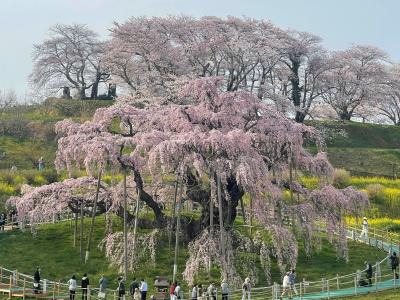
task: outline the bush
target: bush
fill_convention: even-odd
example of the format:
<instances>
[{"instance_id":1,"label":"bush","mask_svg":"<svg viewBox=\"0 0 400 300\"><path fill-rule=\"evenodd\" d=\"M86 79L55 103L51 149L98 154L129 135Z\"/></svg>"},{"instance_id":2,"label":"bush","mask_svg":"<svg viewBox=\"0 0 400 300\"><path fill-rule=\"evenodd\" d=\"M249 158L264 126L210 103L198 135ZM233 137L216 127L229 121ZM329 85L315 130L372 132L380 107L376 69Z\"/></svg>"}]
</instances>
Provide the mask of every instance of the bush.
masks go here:
<instances>
[{"instance_id":1,"label":"bush","mask_svg":"<svg viewBox=\"0 0 400 300\"><path fill-rule=\"evenodd\" d=\"M43 185L48 183L46 179L43 175L37 174L39 175L35 175L33 180L33 184L38 186Z\"/></svg>"},{"instance_id":2,"label":"bush","mask_svg":"<svg viewBox=\"0 0 400 300\"><path fill-rule=\"evenodd\" d=\"M384 188L385 187L380 184L374 184L376 183L367 185L366 190L370 200L376 203L383 204L385 201L385 197Z\"/></svg>"},{"instance_id":3,"label":"bush","mask_svg":"<svg viewBox=\"0 0 400 300\"><path fill-rule=\"evenodd\" d=\"M317 177L307 177L303 176L301 177L300 178L300 183L308 189L309 189L313 190L318 188L319 186L319 178Z\"/></svg>"},{"instance_id":4,"label":"bush","mask_svg":"<svg viewBox=\"0 0 400 300\"><path fill-rule=\"evenodd\" d=\"M400 189L394 188L387 188L385 189L384 190L384 195L388 204L390 208L399 208L400 206Z\"/></svg>"},{"instance_id":5,"label":"bush","mask_svg":"<svg viewBox=\"0 0 400 300\"><path fill-rule=\"evenodd\" d=\"M11 185L7 183L1 182L0 183L0 194L7 195L13 195L15 192L15 188Z\"/></svg>"},{"instance_id":6,"label":"bush","mask_svg":"<svg viewBox=\"0 0 400 300\"><path fill-rule=\"evenodd\" d=\"M13 179L13 183L14 185L18 185L22 184L27 183L27 179L23 176L18 174L14 176Z\"/></svg>"},{"instance_id":7,"label":"bush","mask_svg":"<svg viewBox=\"0 0 400 300\"><path fill-rule=\"evenodd\" d=\"M344 188L350 185L350 174L347 170L343 169L336 169L334 170L333 179L333 185L338 188Z\"/></svg>"}]
</instances>

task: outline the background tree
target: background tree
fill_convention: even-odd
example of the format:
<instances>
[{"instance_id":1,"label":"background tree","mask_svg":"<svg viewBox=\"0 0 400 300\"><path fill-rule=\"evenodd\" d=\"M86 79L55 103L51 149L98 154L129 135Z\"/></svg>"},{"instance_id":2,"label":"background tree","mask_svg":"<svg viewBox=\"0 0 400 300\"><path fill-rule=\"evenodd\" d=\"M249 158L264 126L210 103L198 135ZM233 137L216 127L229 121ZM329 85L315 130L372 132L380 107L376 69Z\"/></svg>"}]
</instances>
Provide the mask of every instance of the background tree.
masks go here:
<instances>
[{"instance_id":1,"label":"background tree","mask_svg":"<svg viewBox=\"0 0 400 300\"><path fill-rule=\"evenodd\" d=\"M337 65L330 71L326 78L326 83L329 88L326 93L322 95L324 99L336 112L339 118L343 120L349 120L357 113L357 109L373 98L376 91L380 85L385 84L385 68L383 64L387 59L386 53L376 47L356 45L344 51L339 51L333 56L333 60Z\"/></svg>"},{"instance_id":2,"label":"background tree","mask_svg":"<svg viewBox=\"0 0 400 300\"><path fill-rule=\"evenodd\" d=\"M377 112L388 120L395 125L400 125L400 65L394 65L388 69L387 79L387 83L382 85L377 89L375 90L374 101L370 104L376 107Z\"/></svg>"},{"instance_id":3,"label":"background tree","mask_svg":"<svg viewBox=\"0 0 400 300\"><path fill-rule=\"evenodd\" d=\"M104 50L104 44L99 41L97 34L82 24L68 25L63 25L59 24L50 28L50 37L39 44L34 45L33 57L34 67L31 76L31 82L38 88L48 88L52 90L58 90L62 87L67 86L71 86L76 89L80 98L85 99L87 90L91 88L91 98L96 98L98 93L99 83L107 81L110 75L104 71L100 58Z\"/></svg>"},{"instance_id":4,"label":"background tree","mask_svg":"<svg viewBox=\"0 0 400 300\"><path fill-rule=\"evenodd\" d=\"M11 89L7 90L0 90L0 111L4 109L10 108L17 105L17 101L18 99L17 95L15 91Z\"/></svg>"},{"instance_id":5,"label":"background tree","mask_svg":"<svg viewBox=\"0 0 400 300\"><path fill-rule=\"evenodd\" d=\"M317 36L306 32L292 31L288 31L285 35L285 44L281 51L282 56L281 61L289 69L288 80L290 84L287 94L294 107L295 121L302 123L308 114L314 101L319 98L323 94L331 88L327 85L323 85L323 77L326 72L332 68L331 61L325 50L323 50L320 44L321 39Z\"/></svg>"}]
</instances>

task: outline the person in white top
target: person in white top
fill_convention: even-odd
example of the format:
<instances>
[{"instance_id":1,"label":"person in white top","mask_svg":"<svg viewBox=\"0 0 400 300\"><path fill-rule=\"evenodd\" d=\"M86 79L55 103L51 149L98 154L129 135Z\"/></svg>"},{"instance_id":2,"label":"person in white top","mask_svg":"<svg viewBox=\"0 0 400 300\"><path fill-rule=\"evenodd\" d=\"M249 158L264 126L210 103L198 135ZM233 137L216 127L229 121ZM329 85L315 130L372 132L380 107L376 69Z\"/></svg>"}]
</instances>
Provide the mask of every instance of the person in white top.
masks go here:
<instances>
[{"instance_id":1,"label":"person in white top","mask_svg":"<svg viewBox=\"0 0 400 300\"><path fill-rule=\"evenodd\" d=\"M75 298L75 294L77 286L76 278L75 275L72 275L71 279L68 281L70 296L70 300L74 300Z\"/></svg>"},{"instance_id":2,"label":"person in white top","mask_svg":"<svg viewBox=\"0 0 400 300\"><path fill-rule=\"evenodd\" d=\"M229 295L230 291L229 286L226 280L227 279L223 279L221 284L221 288L222 300L227 300L229 299Z\"/></svg>"},{"instance_id":3,"label":"person in white top","mask_svg":"<svg viewBox=\"0 0 400 300\"><path fill-rule=\"evenodd\" d=\"M283 291L280 297L280 299L288 292L289 299L293 298L292 297L292 294L290 282L290 276L289 278L290 272L287 272L284 277L283 279L282 288L283 286Z\"/></svg>"},{"instance_id":4,"label":"person in white top","mask_svg":"<svg viewBox=\"0 0 400 300\"><path fill-rule=\"evenodd\" d=\"M146 300L146 298L148 287L147 282L143 279L141 279L140 292L141 290L141 298L142 300Z\"/></svg>"},{"instance_id":5,"label":"person in white top","mask_svg":"<svg viewBox=\"0 0 400 300\"><path fill-rule=\"evenodd\" d=\"M183 299L182 291L181 287L179 283L177 283L175 288L174 292L176 299Z\"/></svg>"},{"instance_id":6,"label":"person in white top","mask_svg":"<svg viewBox=\"0 0 400 300\"><path fill-rule=\"evenodd\" d=\"M245 300L247 295L248 300L252 299L251 298L251 288L250 279L247 277L242 285L242 300Z\"/></svg>"},{"instance_id":7,"label":"person in white top","mask_svg":"<svg viewBox=\"0 0 400 300\"><path fill-rule=\"evenodd\" d=\"M363 218L362 226L362 230L360 235L360 239L362 238L366 240L368 239L368 222L366 217Z\"/></svg>"}]
</instances>

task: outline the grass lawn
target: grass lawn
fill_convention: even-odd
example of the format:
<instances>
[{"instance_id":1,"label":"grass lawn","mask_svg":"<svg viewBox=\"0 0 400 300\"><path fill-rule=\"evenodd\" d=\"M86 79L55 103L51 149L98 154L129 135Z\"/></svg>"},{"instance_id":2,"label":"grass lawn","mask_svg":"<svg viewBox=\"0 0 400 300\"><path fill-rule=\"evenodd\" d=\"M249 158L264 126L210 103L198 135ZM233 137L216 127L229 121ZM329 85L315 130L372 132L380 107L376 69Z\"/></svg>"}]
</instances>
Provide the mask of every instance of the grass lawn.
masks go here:
<instances>
[{"instance_id":1,"label":"grass lawn","mask_svg":"<svg viewBox=\"0 0 400 300\"><path fill-rule=\"evenodd\" d=\"M400 299L400 294L399 296L400 290L398 289L394 290L391 290L375 293L359 296L354 297L338 298L337 299L343 300L347 299L358 300L396 300Z\"/></svg>"},{"instance_id":2,"label":"grass lawn","mask_svg":"<svg viewBox=\"0 0 400 300\"><path fill-rule=\"evenodd\" d=\"M42 271L42 278L56 280L67 281L73 273L80 278L85 271L96 284L101 274L105 274L111 282L110 288L116 287L116 280L120 271L114 266L110 266L102 251L96 247L104 235L104 217L97 217L93 247L90 259L86 265L82 263L79 256L79 239L76 248L73 247L73 229L70 222L46 225L39 228L35 239L30 232L13 231L0 234L0 243L1 247L0 264L9 269L15 269L27 274L33 274L35 267L40 264ZM325 241L322 246L320 251L315 252L312 257L306 257L301 246L299 261L297 267L298 279L305 278L312 281L343 274L354 272L362 267L365 260L374 262L383 258L386 254L365 245L349 242L350 259L349 264L337 259L335 249ZM139 266L139 271L130 275L130 279L134 275L138 278L145 277L151 285L156 275L171 276L172 271L173 247L169 251L167 238L159 248L157 255L157 261L155 266L147 265ZM185 246L181 245L179 260L178 280L182 279L181 274L188 254ZM205 273L199 275L198 281L204 283L211 279L220 282L218 269L213 269L210 279ZM271 270L273 281L280 282L280 274L277 267L274 263ZM261 268L259 285L263 286L267 285ZM90 219L85 219L85 236L87 236ZM121 230L120 220L115 220L115 230Z\"/></svg>"}]
</instances>

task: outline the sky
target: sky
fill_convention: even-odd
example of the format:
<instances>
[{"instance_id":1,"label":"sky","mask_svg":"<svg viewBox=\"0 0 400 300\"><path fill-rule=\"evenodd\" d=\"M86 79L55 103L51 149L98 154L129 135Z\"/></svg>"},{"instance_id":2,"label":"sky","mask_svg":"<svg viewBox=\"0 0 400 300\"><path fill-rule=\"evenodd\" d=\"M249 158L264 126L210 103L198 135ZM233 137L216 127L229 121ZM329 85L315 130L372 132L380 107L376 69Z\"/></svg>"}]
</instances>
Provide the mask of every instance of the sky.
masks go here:
<instances>
[{"instance_id":1,"label":"sky","mask_svg":"<svg viewBox=\"0 0 400 300\"><path fill-rule=\"evenodd\" d=\"M82 23L87 25L106 39L114 21L121 23L133 16L161 16L182 14L197 17L214 15L222 17L227 16L243 16L269 20L279 27L311 32L320 36L323 40L323 44L327 49L334 50L344 49L354 44L367 44L377 46L387 52L394 62L400 62L399 16L400 10L400 1L396 0L1 0L0 33L1 40L0 47L0 90L14 89L21 98L29 92L28 77L32 69L32 59L31 55L33 44L39 43L47 37L49 27L58 23L65 24Z\"/></svg>"}]
</instances>

